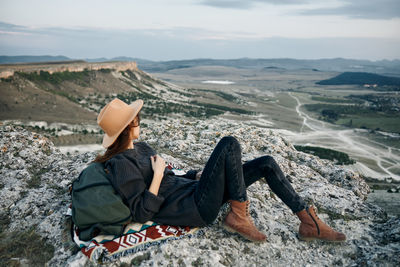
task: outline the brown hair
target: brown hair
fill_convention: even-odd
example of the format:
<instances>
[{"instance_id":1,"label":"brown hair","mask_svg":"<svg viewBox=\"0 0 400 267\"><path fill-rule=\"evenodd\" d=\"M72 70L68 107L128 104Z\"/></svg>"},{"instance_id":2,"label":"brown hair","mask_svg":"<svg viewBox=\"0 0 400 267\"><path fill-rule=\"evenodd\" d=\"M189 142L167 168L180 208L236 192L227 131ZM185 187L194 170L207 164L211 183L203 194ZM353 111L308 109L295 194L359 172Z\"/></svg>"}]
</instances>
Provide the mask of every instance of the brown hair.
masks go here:
<instances>
[{"instance_id":1,"label":"brown hair","mask_svg":"<svg viewBox=\"0 0 400 267\"><path fill-rule=\"evenodd\" d=\"M103 163L107 161L113 157L115 155L124 151L125 151L129 144L130 140L129 136L132 128L139 126L134 124L135 119L137 119L138 123L140 123L140 118L139 114L138 114L133 121L126 126L126 127L121 133L112 145L107 148L106 152L102 155L99 154L93 161L94 162L98 162Z\"/></svg>"}]
</instances>

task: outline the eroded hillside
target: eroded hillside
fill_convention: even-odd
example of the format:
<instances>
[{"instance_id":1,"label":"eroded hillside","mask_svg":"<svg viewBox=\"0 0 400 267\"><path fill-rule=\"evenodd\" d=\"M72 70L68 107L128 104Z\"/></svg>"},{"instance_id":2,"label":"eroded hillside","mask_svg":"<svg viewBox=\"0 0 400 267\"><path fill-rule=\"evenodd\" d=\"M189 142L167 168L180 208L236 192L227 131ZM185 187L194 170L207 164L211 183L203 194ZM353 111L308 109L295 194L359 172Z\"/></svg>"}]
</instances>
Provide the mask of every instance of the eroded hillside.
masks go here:
<instances>
[{"instance_id":1,"label":"eroded hillside","mask_svg":"<svg viewBox=\"0 0 400 267\"><path fill-rule=\"evenodd\" d=\"M227 111L247 114L252 112L240 108L229 100L233 97L237 105L241 100L235 97L223 95L216 98L222 102L227 101L229 105L207 104L197 94L195 90L186 89L157 79L137 68L135 62L106 63L102 64L96 63L65 63L61 66L48 65L30 65L18 68L14 65L2 66L2 73L9 71L13 74L0 80L0 93L2 97L0 101L1 107L0 119L4 120L15 119L29 121L63 122L68 123L83 123L90 122L94 125L97 112L109 101L116 96L128 103L139 98L144 99L146 104L143 113L163 119L170 116L205 117L221 114Z\"/></svg>"}]
</instances>

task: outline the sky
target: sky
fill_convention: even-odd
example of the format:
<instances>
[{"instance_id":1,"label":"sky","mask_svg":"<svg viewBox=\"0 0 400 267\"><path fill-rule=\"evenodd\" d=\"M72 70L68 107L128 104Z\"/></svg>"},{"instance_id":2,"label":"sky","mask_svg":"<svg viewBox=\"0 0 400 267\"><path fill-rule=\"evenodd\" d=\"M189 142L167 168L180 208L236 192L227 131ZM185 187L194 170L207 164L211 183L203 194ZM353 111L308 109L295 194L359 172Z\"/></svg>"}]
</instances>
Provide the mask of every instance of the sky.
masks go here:
<instances>
[{"instance_id":1,"label":"sky","mask_svg":"<svg viewBox=\"0 0 400 267\"><path fill-rule=\"evenodd\" d=\"M144 1L130 0L0 0L0 55L62 55L72 58L92 58L125 56L153 60L173 60L199 58L287 58L310 59L342 57L346 58L376 60L389 59L400 59L400 0L327 0L323 1L303 0L148 0Z\"/></svg>"}]
</instances>

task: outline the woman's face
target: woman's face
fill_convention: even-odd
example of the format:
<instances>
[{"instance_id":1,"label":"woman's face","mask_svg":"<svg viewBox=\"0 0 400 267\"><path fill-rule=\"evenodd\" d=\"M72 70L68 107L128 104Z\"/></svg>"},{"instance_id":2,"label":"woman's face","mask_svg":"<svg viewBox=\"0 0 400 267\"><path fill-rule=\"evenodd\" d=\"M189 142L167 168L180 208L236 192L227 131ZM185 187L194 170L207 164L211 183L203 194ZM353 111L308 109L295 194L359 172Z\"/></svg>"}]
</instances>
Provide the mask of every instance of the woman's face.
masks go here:
<instances>
[{"instance_id":1,"label":"woman's face","mask_svg":"<svg viewBox=\"0 0 400 267\"><path fill-rule=\"evenodd\" d=\"M133 126L131 129L131 139L134 140L139 138L140 134L140 117L138 116L137 115L133 121L132 120Z\"/></svg>"}]
</instances>

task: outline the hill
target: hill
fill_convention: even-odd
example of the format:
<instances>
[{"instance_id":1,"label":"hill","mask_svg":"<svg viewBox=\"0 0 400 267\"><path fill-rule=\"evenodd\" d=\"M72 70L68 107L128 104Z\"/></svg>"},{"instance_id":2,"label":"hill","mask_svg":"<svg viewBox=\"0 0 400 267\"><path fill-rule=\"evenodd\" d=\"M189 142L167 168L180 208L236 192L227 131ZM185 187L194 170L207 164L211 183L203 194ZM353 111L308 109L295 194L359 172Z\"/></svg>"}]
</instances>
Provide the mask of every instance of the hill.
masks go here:
<instances>
[{"instance_id":1,"label":"hill","mask_svg":"<svg viewBox=\"0 0 400 267\"><path fill-rule=\"evenodd\" d=\"M90 63L79 61L32 64L0 65L0 93L2 97L0 101L0 120L17 119L27 121L37 121L75 123L95 123L95 118L101 107L113 98L117 97L127 102L131 102L139 98L145 100L146 105L142 112L160 119L171 116L202 117L204 118L224 113L228 111L240 114L252 114L251 110L243 109L241 105L233 101L237 98L226 94L211 101L204 102L195 91L183 88L157 79L137 68L136 62L116 62Z\"/></svg>"},{"instance_id":2,"label":"hill","mask_svg":"<svg viewBox=\"0 0 400 267\"><path fill-rule=\"evenodd\" d=\"M375 84L379 86L400 86L400 78L392 77L385 76L372 73L360 72L345 72L330 79L328 79L317 82L317 84L324 85L354 85L352 84L359 85L373 85Z\"/></svg>"}]
</instances>

